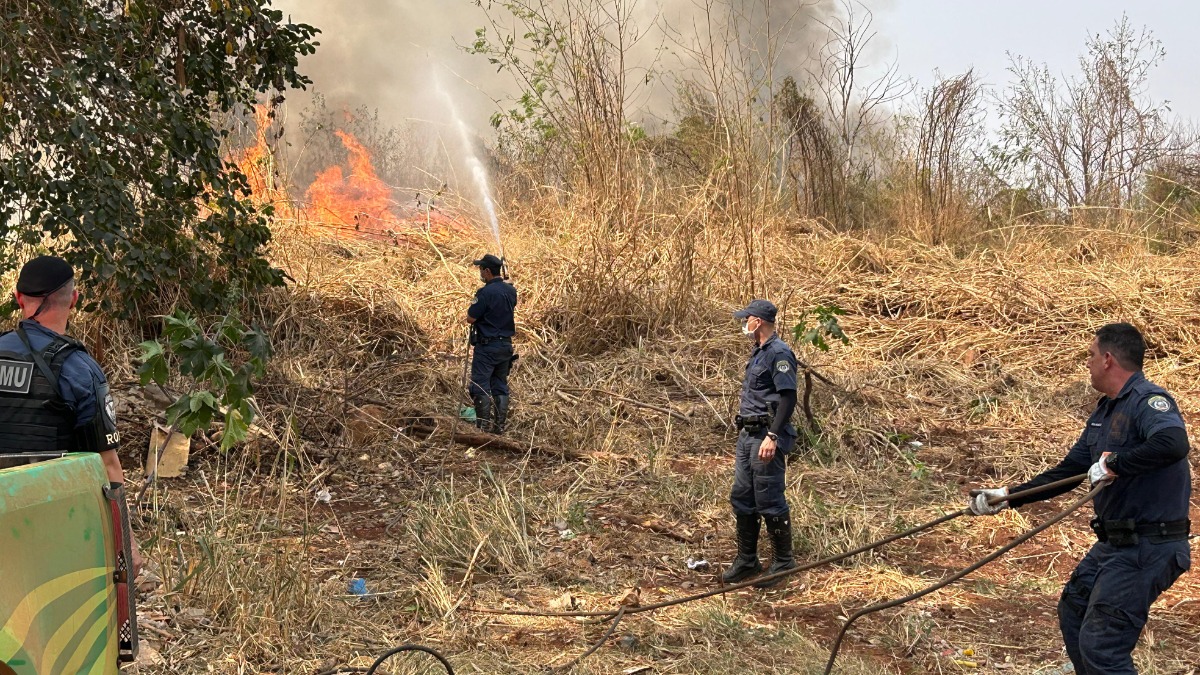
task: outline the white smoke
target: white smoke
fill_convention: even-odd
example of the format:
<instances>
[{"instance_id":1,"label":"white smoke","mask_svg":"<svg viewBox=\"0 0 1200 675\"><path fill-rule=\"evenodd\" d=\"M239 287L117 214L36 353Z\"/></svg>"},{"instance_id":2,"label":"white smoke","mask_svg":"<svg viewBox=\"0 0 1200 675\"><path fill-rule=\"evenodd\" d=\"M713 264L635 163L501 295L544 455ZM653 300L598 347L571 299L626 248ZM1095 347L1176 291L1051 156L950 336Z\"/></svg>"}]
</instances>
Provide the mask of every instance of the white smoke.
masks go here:
<instances>
[{"instance_id":1,"label":"white smoke","mask_svg":"<svg viewBox=\"0 0 1200 675\"><path fill-rule=\"evenodd\" d=\"M332 104L353 108L363 105L380 111L382 119L445 121L444 106L434 89L430 74L441 71L446 86L460 106L464 121L478 134L487 130L489 119L500 103L521 91L511 77L481 56L466 53L462 47L474 43L476 29L490 27L485 10L470 0L277 0L275 4L294 20L312 24L322 30L318 51L301 62L302 69ZM687 48L707 48L711 38L737 38L752 57L764 61L766 35L771 31L775 47L772 54L779 75L801 75L827 35L823 23L841 9L837 0L664 0L623 0L628 5L639 38L626 59L632 70L652 75L646 94L630 102L635 106L648 108L627 111L632 119L644 114L663 117L669 113L675 75L688 64ZM490 14L519 35L520 28L498 3L491 3ZM594 0L597 5L611 5L622 0ZM291 100L302 103L306 96L294 93ZM731 33L727 28L734 21L741 27ZM566 0L548 0L550 8Z\"/></svg>"}]
</instances>

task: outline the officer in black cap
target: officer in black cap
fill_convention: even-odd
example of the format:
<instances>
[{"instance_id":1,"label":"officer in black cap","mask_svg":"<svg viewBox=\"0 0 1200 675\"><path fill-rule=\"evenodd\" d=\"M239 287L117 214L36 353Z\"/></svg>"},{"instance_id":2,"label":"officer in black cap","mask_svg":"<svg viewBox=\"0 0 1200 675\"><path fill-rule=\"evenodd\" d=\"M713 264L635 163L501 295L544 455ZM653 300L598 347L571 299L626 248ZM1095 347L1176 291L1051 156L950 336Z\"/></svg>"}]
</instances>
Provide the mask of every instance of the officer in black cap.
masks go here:
<instances>
[{"instance_id":1,"label":"officer in black cap","mask_svg":"<svg viewBox=\"0 0 1200 675\"><path fill-rule=\"evenodd\" d=\"M66 452L98 452L114 489L121 491L125 477L116 451L121 437L116 426L114 405L104 373L80 342L65 335L69 318L79 298L72 267L60 257L40 256L29 261L20 270L14 297L23 317L16 329L0 335L0 469L62 456ZM141 567L141 558L136 543L132 543L134 571Z\"/></svg>"},{"instance_id":2,"label":"officer in black cap","mask_svg":"<svg viewBox=\"0 0 1200 675\"><path fill-rule=\"evenodd\" d=\"M1004 509L1051 498L1074 489L1081 481L1025 499L987 504L993 498L1047 484L1087 472L1091 483L1109 482L1093 501L1097 517L1090 523L1098 539L1076 568L1062 591L1058 605L1059 624L1070 659L1078 675L1137 675L1131 655L1146 620L1151 603L1191 566L1189 543L1191 479L1188 435L1178 407L1168 392L1146 379L1142 371L1146 345L1140 332L1127 322L1101 326L1089 347L1087 363L1092 387L1103 394L1080 436L1060 464L1015 487L973 490L967 506L973 515L992 515Z\"/></svg>"},{"instance_id":3,"label":"officer in black cap","mask_svg":"<svg viewBox=\"0 0 1200 675\"><path fill-rule=\"evenodd\" d=\"M470 393L475 406L477 425L485 432L504 433L509 407L508 377L514 357L512 338L515 333L514 313L517 302L517 290L500 276L503 261L494 255L488 254L472 263L479 268L484 286L477 290L473 303L468 307L466 321L472 325L471 339L474 349L471 370Z\"/></svg>"},{"instance_id":4,"label":"officer in black cap","mask_svg":"<svg viewBox=\"0 0 1200 675\"><path fill-rule=\"evenodd\" d=\"M733 316L743 322L743 333L753 341L754 346L745 370L739 413L735 419L739 432L735 456L735 476L730 498L737 528L738 555L721 578L728 583L736 583L762 572L757 550L761 519L765 519L774 556L768 574L795 568L789 510L785 495L785 456L795 444L796 432L790 421L797 401L797 361L790 347L779 338L775 329L777 308L767 300L755 299ZM755 585L764 588L778 585L780 579Z\"/></svg>"}]
</instances>

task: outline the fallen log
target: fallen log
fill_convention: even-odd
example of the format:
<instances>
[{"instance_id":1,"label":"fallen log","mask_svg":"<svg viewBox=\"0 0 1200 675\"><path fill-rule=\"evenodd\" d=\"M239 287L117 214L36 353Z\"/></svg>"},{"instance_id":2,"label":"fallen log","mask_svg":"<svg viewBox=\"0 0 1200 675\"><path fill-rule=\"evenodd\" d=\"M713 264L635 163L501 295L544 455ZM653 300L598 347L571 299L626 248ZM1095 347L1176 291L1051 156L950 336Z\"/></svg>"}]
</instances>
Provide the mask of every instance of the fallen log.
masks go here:
<instances>
[{"instance_id":1,"label":"fallen log","mask_svg":"<svg viewBox=\"0 0 1200 675\"><path fill-rule=\"evenodd\" d=\"M589 387L565 387L560 387L563 391L575 393L582 393L589 392L601 394L628 404L637 407L657 412L668 415L675 419L685 422L691 421L691 418L684 414L672 409L636 400L608 390Z\"/></svg>"},{"instance_id":2,"label":"fallen log","mask_svg":"<svg viewBox=\"0 0 1200 675\"><path fill-rule=\"evenodd\" d=\"M525 454L531 452L535 454L572 459L584 458L584 453L563 448L549 448L515 441L499 436L474 429L468 421L446 416L424 414L412 410L410 414L391 418L392 424L383 421L376 415L367 414L368 419L393 432L419 436L422 440L435 436L447 439L456 444L504 451L517 454ZM386 406L384 401L359 394L354 399L370 404ZM364 409L352 403L350 405L360 412L367 413Z\"/></svg>"},{"instance_id":3,"label":"fallen log","mask_svg":"<svg viewBox=\"0 0 1200 675\"><path fill-rule=\"evenodd\" d=\"M697 540L696 535L686 533L681 526L672 526L664 523L655 517L645 518L639 518L621 511L609 511L606 515L616 518L625 522L651 531L682 543L695 544Z\"/></svg>"},{"instance_id":4,"label":"fallen log","mask_svg":"<svg viewBox=\"0 0 1200 675\"><path fill-rule=\"evenodd\" d=\"M455 429L453 424L444 423L440 420L434 424L420 423L408 423L403 427L427 438L431 437L446 438L454 443L482 449L499 450L512 453L523 454L530 452L542 455L573 459L579 459L583 457L582 453L564 448L550 448L518 442L496 435L476 430ZM466 426L465 421L457 426Z\"/></svg>"}]
</instances>

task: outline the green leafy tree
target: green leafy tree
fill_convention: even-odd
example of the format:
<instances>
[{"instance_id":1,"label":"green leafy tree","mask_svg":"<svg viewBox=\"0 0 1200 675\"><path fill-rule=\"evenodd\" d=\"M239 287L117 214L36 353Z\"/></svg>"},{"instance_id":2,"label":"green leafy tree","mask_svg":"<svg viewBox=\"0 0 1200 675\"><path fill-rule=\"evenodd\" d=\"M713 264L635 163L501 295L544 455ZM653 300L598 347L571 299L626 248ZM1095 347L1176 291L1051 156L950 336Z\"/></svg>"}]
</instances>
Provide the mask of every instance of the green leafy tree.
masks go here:
<instances>
[{"instance_id":1,"label":"green leafy tree","mask_svg":"<svg viewBox=\"0 0 1200 675\"><path fill-rule=\"evenodd\" d=\"M244 439L256 413L252 405L253 381L263 375L271 353L270 341L258 327L247 327L237 316L227 316L206 329L194 318L181 310L164 318L163 342L155 340L142 343L142 363L137 371L143 387L152 381L164 387L173 371L191 380L190 392L177 399L167 410L168 423L176 426L182 434L189 436L198 430L208 429L215 419L224 423L220 449L227 450Z\"/></svg>"},{"instance_id":2,"label":"green leafy tree","mask_svg":"<svg viewBox=\"0 0 1200 675\"><path fill-rule=\"evenodd\" d=\"M823 351L828 351L830 347L829 340L835 340L847 345L851 342L839 324L837 317L845 315L845 311L835 305L820 305L804 314L799 322L793 329L793 339L799 344L805 344L813 346Z\"/></svg>"},{"instance_id":3,"label":"green leafy tree","mask_svg":"<svg viewBox=\"0 0 1200 675\"><path fill-rule=\"evenodd\" d=\"M264 0L5 0L0 13L0 269L12 269L19 247L47 247L66 257L102 295L85 306L128 314L154 300L180 295L202 313L226 309L247 293L282 282L282 274L264 259L270 209L251 202L247 177L225 158L223 121L254 103L259 95L274 92L276 104L283 90L310 83L297 69L298 57L314 52L316 28L288 22Z\"/></svg>"}]
</instances>

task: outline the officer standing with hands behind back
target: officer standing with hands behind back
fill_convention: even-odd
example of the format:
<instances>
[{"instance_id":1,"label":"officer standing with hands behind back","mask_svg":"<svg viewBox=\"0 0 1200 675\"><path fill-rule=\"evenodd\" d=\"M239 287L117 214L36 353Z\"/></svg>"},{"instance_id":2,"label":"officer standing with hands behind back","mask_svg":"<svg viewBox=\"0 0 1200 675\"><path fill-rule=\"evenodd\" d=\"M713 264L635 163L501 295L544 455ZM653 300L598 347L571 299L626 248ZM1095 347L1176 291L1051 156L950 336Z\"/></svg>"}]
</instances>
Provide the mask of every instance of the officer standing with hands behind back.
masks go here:
<instances>
[{"instance_id":1,"label":"officer standing with hands behind back","mask_svg":"<svg viewBox=\"0 0 1200 675\"><path fill-rule=\"evenodd\" d=\"M512 339L515 333L515 307L517 303L517 290L501 277L503 261L495 255L488 254L472 263L480 269L480 277L484 284L476 293L474 300L467 311L466 321L471 325L471 343L474 347L471 367L470 394L474 403L477 423L480 430L500 434L505 430L509 407L508 377L514 357Z\"/></svg>"},{"instance_id":2,"label":"officer standing with hands behind back","mask_svg":"<svg viewBox=\"0 0 1200 675\"><path fill-rule=\"evenodd\" d=\"M1104 395L1089 418L1084 431L1060 463L1017 487L973 490L967 507L973 515L992 515L1007 507L1018 507L1071 491L1083 480L1024 499L988 504L990 500L1088 472L1090 484L1109 483L1094 499L1096 518L1090 523L1098 539L1073 572L1062 591L1058 605L1059 624L1067 652L1077 675L1137 675L1131 654L1145 624L1152 602L1192 565L1188 543L1191 473L1187 458L1189 443L1185 425L1175 401L1164 389L1146 379L1142 371L1146 345L1140 332L1127 322L1101 326L1090 345L1086 363L1092 387Z\"/></svg>"},{"instance_id":3,"label":"officer standing with hands behind back","mask_svg":"<svg viewBox=\"0 0 1200 675\"><path fill-rule=\"evenodd\" d=\"M785 456L795 444L796 432L790 421L797 401L797 361L790 347L779 338L775 329L777 307L767 300L755 299L733 316L743 322L742 331L754 344L745 372L739 410L736 421L739 431L735 456L735 474L730 499L736 520L738 555L722 577L725 583L737 583L763 571L757 553L760 524L764 519L773 550L773 559L768 574L795 568L789 507L785 495ZM759 588L773 587L783 580L782 579L756 584Z\"/></svg>"}]
</instances>

